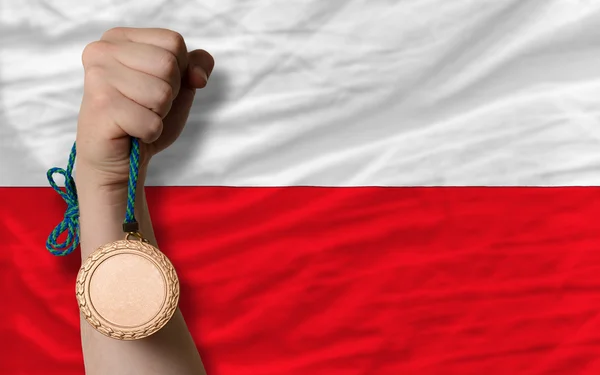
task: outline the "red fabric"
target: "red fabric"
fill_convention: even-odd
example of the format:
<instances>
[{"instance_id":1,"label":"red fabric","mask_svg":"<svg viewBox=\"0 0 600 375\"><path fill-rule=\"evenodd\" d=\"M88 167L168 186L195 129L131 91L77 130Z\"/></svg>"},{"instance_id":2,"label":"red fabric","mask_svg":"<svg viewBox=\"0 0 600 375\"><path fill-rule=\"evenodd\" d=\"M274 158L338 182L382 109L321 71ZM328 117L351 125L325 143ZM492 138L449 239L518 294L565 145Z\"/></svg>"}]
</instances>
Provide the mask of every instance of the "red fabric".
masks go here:
<instances>
[{"instance_id":1,"label":"red fabric","mask_svg":"<svg viewBox=\"0 0 600 375\"><path fill-rule=\"evenodd\" d=\"M166 187L148 189L148 198L160 246L175 264L182 282L181 306L210 375L403 374L511 375L516 374L600 374L600 204L598 188L326 188L300 187L286 188ZM1 188L0 193L1 283L0 374L83 374L74 283L80 257L74 254L66 258L52 257L44 248L46 236L63 216L64 204L52 190L43 188Z\"/></svg>"}]
</instances>

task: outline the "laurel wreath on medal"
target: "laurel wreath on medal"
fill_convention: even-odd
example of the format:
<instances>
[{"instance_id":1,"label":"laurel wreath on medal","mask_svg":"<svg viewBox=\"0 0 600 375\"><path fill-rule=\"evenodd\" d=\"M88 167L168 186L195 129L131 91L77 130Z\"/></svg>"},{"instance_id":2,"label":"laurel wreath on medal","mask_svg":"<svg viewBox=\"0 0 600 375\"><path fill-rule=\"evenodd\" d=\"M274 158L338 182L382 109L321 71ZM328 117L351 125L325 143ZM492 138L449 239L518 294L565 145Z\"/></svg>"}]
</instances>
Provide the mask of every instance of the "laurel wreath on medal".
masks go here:
<instances>
[{"instance_id":1,"label":"laurel wreath on medal","mask_svg":"<svg viewBox=\"0 0 600 375\"><path fill-rule=\"evenodd\" d=\"M80 310L87 322L91 325L98 331L106 336L121 340L134 340L143 338L151 335L161 329L172 317L177 307L179 298L179 281L175 270L173 266L166 256L155 247L141 241L133 240L122 240L107 244L97 249L82 266L79 271L76 283L76 295ZM163 267L164 274L167 279L167 295L166 308L161 309L161 316L156 322L142 329L134 329L127 331L112 328L105 325L92 314L85 297L85 283L90 271L97 261L105 255L115 251L120 251L123 250L130 250L143 252L149 256Z\"/></svg>"}]
</instances>

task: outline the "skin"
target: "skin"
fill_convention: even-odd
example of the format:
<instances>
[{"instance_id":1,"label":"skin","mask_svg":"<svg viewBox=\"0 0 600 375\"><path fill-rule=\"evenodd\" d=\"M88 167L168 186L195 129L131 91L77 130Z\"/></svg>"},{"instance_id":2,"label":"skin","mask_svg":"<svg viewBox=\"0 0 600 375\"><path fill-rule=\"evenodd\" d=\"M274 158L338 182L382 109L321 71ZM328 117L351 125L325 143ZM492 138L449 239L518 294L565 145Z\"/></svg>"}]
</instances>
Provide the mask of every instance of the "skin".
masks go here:
<instances>
[{"instance_id":1,"label":"skin","mask_svg":"<svg viewBox=\"0 0 600 375\"><path fill-rule=\"evenodd\" d=\"M141 232L153 245L157 246L143 188L147 169L152 157L169 146L178 138L187 120L196 90L205 86L214 66L214 60L208 52L201 50L188 51L183 37L174 31L163 29L114 28L103 34L100 40L87 44L82 56L85 73L84 93L78 120L77 137L76 183L80 209L80 231L82 261L101 245L124 238L122 227L126 205L129 167L130 136L140 138L141 161L136 202L136 214ZM81 335L85 367L87 375L164 374L177 375L206 374L201 359L181 313L178 309L170 322L157 333L145 339L133 341L121 341L109 338L97 332L82 317L81 322Z\"/></svg>"}]
</instances>

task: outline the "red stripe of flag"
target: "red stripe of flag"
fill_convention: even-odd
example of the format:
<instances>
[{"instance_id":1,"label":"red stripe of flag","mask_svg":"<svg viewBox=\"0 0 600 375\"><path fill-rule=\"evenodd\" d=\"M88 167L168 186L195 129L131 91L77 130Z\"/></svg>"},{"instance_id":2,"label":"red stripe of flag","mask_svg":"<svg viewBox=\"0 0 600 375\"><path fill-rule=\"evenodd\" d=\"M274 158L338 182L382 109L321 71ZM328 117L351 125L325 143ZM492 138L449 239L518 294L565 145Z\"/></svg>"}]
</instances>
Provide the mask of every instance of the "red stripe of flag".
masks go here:
<instances>
[{"instance_id":1,"label":"red stripe of flag","mask_svg":"<svg viewBox=\"0 0 600 375\"><path fill-rule=\"evenodd\" d=\"M146 190L160 247L175 264L182 282L181 308L200 349L209 374L235 375L442 374L600 374L600 257L600 188L328 188L306 187L262 188L190 187L154 187ZM74 283L80 256L52 257L44 248L46 236L63 216L64 204L50 188L0 188L0 237L4 242L0 257L1 302L0 337L0 374L83 374Z\"/></svg>"}]
</instances>

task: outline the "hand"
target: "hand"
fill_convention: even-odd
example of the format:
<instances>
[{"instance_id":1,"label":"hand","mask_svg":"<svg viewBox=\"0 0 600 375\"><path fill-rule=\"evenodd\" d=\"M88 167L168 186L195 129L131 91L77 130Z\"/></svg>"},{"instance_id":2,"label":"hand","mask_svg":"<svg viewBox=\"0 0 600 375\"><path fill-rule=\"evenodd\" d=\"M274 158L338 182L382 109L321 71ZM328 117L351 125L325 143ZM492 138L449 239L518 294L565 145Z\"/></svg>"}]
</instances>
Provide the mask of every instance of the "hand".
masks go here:
<instances>
[{"instance_id":1,"label":"hand","mask_svg":"<svg viewBox=\"0 0 600 375\"><path fill-rule=\"evenodd\" d=\"M84 93L78 122L77 139L77 170L86 169L88 180L91 171L96 184L118 188L126 187L128 181L130 137L140 138L141 164L143 169L152 156L172 144L179 136L187 120L196 90L205 86L214 66L212 55L203 50L188 51L183 37L174 31L163 29L114 28L104 33L100 40L86 46L82 57L85 73Z\"/></svg>"}]
</instances>

